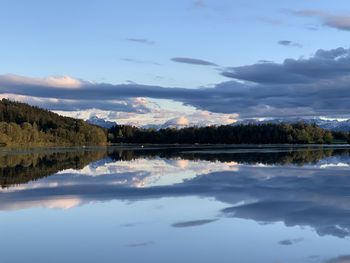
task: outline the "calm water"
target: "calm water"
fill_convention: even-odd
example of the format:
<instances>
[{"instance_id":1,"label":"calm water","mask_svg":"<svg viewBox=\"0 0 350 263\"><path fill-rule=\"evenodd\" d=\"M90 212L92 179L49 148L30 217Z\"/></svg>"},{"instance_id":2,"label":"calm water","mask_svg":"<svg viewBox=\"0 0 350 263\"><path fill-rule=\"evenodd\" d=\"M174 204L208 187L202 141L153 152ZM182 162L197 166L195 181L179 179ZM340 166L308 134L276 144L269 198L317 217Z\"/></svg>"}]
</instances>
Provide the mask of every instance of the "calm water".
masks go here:
<instances>
[{"instance_id":1,"label":"calm water","mask_svg":"<svg viewBox=\"0 0 350 263\"><path fill-rule=\"evenodd\" d=\"M345 146L331 147L301 147L293 148L285 146L263 147L152 147L71 148L18 150L0 150L0 259L1 263L24 262L111 262L115 263L156 262L241 262L275 263L280 262L350 262L350 149Z\"/></svg>"}]
</instances>

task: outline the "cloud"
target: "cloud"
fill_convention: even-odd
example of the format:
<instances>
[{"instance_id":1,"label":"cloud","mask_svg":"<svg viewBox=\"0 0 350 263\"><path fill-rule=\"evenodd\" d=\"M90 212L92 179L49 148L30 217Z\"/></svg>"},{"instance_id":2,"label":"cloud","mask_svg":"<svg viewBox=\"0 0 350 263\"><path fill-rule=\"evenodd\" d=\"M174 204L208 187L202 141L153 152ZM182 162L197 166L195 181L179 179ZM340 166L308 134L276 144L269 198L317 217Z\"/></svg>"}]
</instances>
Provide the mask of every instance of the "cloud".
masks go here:
<instances>
[{"instance_id":1,"label":"cloud","mask_svg":"<svg viewBox=\"0 0 350 263\"><path fill-rule=\"evenodd\" d=\"M301 242L305 239L301 238L296 238L298 239L290 239L282 240L278 242L281 245L293 245L297 243Z\"/></svg>"},{"instance_id":2,"label":"cloud","mask_svg":"<svg viewBox=\"0 0 350 263\"><path fill-rule=\"evenodd\" d=\"M296 47L301 48L302 46L302 45L296 42L295 42L288 40L282 40L278 41L278 44L284 46L292 47Z\"/></svg>"},{"instance_id":3,"label":"cloud","mask_svg":"<svg viewBox=\"0 0 350 263\"><path fill-rule=\"evenodd\" d=\"M283 24L283 22L279 19L272 18L268 17L257 17L256 19L264 23L274 26L279 26Z\"/></svg>"},{"instance_id":4,"label":"cloud","mask_svg":"<svg viewBox=\"0 0 350 263\"><path fill-rule=\"evenodd\" d=\"M139 64L148 64L155 65L159 66L160 64L156 62L151 61L147 61L141 60L130 58L123 58L120 60L127 62Z\"/></svg>"},{"instance_id":5,"label":"cloud","mask_svg":"<svg viewBox=\"0 0 350 263\"><path fill-rule=\"evenodd\" d=\"M18 203L8 204L5 209L8 211L14 211L23 209L36 207L54 209L63 210L67 210L78 206L81 205L81 200L78 198L63 197L65 198L54 197L56 198L37 201L28 202L24 201Z\"/></svg>"},{"instance_id":6,"label":"cloud","mask_svg":"<svg viewBox=\"0 0 350 263\"><path fill-rule=\"evenodd\" d=\"M175 118L168 121L163 125L166 126L168 127L171 126L185 126L189 125L189 120L184 116L180 116L182 117Z\"/></svg>"},{"instance_id":7,"label":"cloud","mask_svg":"<svg viewBox=\"0 0 350 263\"><path fill-rule=\"evenodd\" d=\"M127 151L123 153L119 148L114 152L108 151L109 157L93 164L88 167L93 172L90 176L86 167L82 170L75 173L70 170L63 171L56 175L31 182L27 184L0 190L0 210L19 209L34 206L46 205L48 200L71 198L78 199L80 205L92 202L114 200L146 200L152 198L194 196L213 198L229 206L222 210L221 216L229 218L239 218L269 223L282 222L288 227L297 226L308 226L313 228L319 236L330 235L340 238L350 237L350 223L348 218L350 207L348 199L350 177L347 169L321 169L317 166L307 166L303 168L298 166L266 165L262 167L258 165L239 165L236 169L222 170L228 163L219 163L219 154L214 155L211 159L204 155L202 160L193 155L193 148L188 154L189 160L193 159L187 167L187 172L191 169L196 172L190 177L186 177L176 183L172 181L154 185L155 176L164 177L167 172L175 169L174 163L178 158L163 158L169 154L169 149L162 151L158 148L153 150L154 158L150 153L151 149L134 155ZM233 149L226 149L226 155L231 159L233 155L243 163L252 163L250 154L243 157L242 149L236 149L236 154L231 153ZM187 227L210 223L211 218L191 221L183 221L176 223L175 227ZM271 163L277 156L289 154L284 150L269 149L263 156ZM345 154L334 150L334 162L339 158L349 161L349 153ZM185 149L178 149L173 156L182 156ZM48 207L59 207L68 208L72 205L52 205ZM213 173L213 165L222 165L217 171ZM122 156L132 158L130 162L122 161ZM315 150L310 152L318 157L319 151ZM212 160L209 168L206 159ZM197 168L207 168L206 173ZM159 162L163 162L163 166L158 168ZM306 159L310 157L299 152ZM257 149L251 149L255 154ZM183 175L183 169L178 170ZM206 152L212 152L211 148ZM320 161L325 162L327 158Z\"/></svg>"},{"instance_id":8,"label":"cloud","mask_svg":"<svg viewBox=\"0 0 350 263\"><path fill-rule=\"evenodd\" d=\"M320 80L334 77L349 76L350 70L350 49L338 48L337 49L327 50L318 50L311 58L305 59L304 58L298 59L285 59L283 63L261 63L245 66L228 68L222 72L224 76L240 80L250 81L261 84L278 84L309 83Z\"/></svg>"},{"instance_id":9,"label":"cloud","mask_svg":"<svg viewBox=\"0 0 350 263\"><path fill-rule=\"evenodd\" d=\"M314 31L318 31L320 29L318 25L310 24L306 24L305 27L307 30Z\"/></svg>"},{"instance_id":10,"label":"cloud","mask_svg":"<svg viewBox=\"0 0 350 263\"><path fill-rule=\"evenodd\" d=\"M224 124L225 125L234 123L238 118L238 114L234 114L226 113L228 114L218 113L214 113L209 111L203 110L197 110L192 113L188 114L185 116L188 120L189 121L189 125L194 126L207 126Z\"/></svg>"},{"instance_id":11,"label":"cloud","mask_svg":"<svg viewBox=\"0 0 350 263\"><path fill-rule=\"evenodd\" d=\"M152 85L95 83L81 80L76 80L79 84L79 88L67 88L66 84L60 87L56 82L55 86L47 85L40 79L8 75L0 75L0 93L14 94L35 97L79 101L92 105L96 102L119 100L125 100L137 97L143 97L176 101L199 110L216 113L237 114L242 118L253 117L280 117L303 116L339 116L348 114L348 103L350 98L350 49L340 48L328 50L319 49L312 57L299 59L287 58L281 63L268 62L242 66L225 68L219 73L233 80L219 83L212 87L190 88L165 87ZM101 110L105 107L101 102ZM107 103L106 108L110 109Z\"/></svg>"},{"instance_id":12,"label":"cloud","mask_svg":"<svg viewBox=\"0 0 350 263\"><path fill-rule=\"evenodd\" d=\"M295 11L293 13L296 15L300 16L311 17L316 17L320 19L322 21L323 25L333 28L335 28L339 30L350 31L350 16L346 15L334 15L327 12L322 11L318 10L309 9L305 10Z\"/></svg>"},{"instance_id":13,"label":"cloud","mask_svg":"<svg viewBox=\"0 0 350 263\"><path fill-rule=\"evenodd\" d=\"M151 128L174 126L180 127L179 123L191 126L206 126L228 124L234 123L238 117L236 114L213 113L208 111L196 109L192 107L185 107L178 103L171 101L162 101L162 103L172 103L176 109L172 110L159 105L157 102L149 100L145 98L135 98L131 99L122 100L118 103L124 103L121 105L111 105L111 109L100 109L107 107L103 103L99 104L95 104L95 102L91 102L85 105L88 108L81 110L77 110L71 109L64 104L59 103L55 104L58 109L53 108L59 115L87 120L92 116L96 116L105 120L113 121L118 123ZM55 107L49 104L43 104L42 100L47 100L40 98L34 98L36 102L28 101L26 96L13 95L8 98L25 102L42 107L43 105L48 106ZM78 106L80 101L78 101L74 106ZM91 104L95 107L96 108L91 108ZM20 97L26 99L17 99Z\"/></svg>"},{"instance_id":14,"label":"cloud","mask_svg":"<svg viewBox=\"0 0 350 263\"><path fill-rule=\"evenodd\" d=\"M326 19L326 23L328 26L336 28L340 30L350 31L350 16L331 16Z\"/></svg>"},{"instance_id":15,"label":"cloud","mask_svg":"<svg viewBox=\"0 0 350 263\"><path fill-rule=\"evenodd\" d=\"M217 221L217 219L201 219L203 220L186 221L176 223L172 224L173 227L178 228L193 227L200 226L211 223Z\"/></svg>"},{"instance_id":16,"label":"cloud","mask_svg":"<svg viewBox=\"0 0 350 263\"><path fill-rule=\"evenodd\" d=\"M4 76L0 76L0 80L2 85L12 84L21 85L26 85L30 86L31 85L38 86L55 88L59 88L76 89L81 87L84 83L83 81L69 77L70 76L55 76L43 78L33 78L16 75L10 74Z\"/></svg>"},{"instance_id":17,"label":"cloud","mask_svg":"<svg viewBox=\"0 0 350 263\"><path fill-rule=\"evenodd\" d=\"M202 8L206 7L206 4L204 0L196 0L193 2L193 6L198 8Z\"/></svg>"},{"instance_id":18,"label":"cloud","mask_svg":"<svg viewBox=\"0 0 350 263\"><path fill-rule=\"evenodd\" d=\"M93 103L89 100L74 100L68 99L46 98L41 98L23 95L5 94L0 94L0 99L6 98L14 101L18 101L30 104L31 105L36 106L54 111L85 111L91 109L96 109L94 110L103 109L106 111L113 111L130 113L145 114L151 112L150 106L147 101L144 101L144 98L133 98L114 100L94 100Z\"/></svg>"},{"instance_id":19,"label":"cloud","mask_svg":"<svg viewBox=\"0 0 350 263\"><path fill-rule=\"evenodd\" d=\"M343 256L339 256L339 257L327 260L325 263L350 263L350 255L345 255Z\"/></svg>"},{"instance_id":20,"label":"cloud","mask_svg":"<svg viewBox=\"0 0 350 263\"><path fill-rule=\"evenodd\" d=\"M189 64L197 65L210 66L218 66L218 65L212 62L200 59L191 58L181 57L175 57L170 59L174 62Z\"/></svg>"},{"instance_id":21,"label":"cloud","mask_svg":"<svg viewBox=\"0 0 350 263\"><path fill-rule=\"evenodd\" d=\"M133 243L127 244L124 246L132 248L143 247L152 245L155 243L152 241L144 241L146 242Z\"/></svg>"},{"instance_id":22,"label":"cloud","mask_svg":"<svg viewBox=\"0 0 350 263\"><path fill-rule=\"evenodd\" d=\"M126 40L130 42L141 44L150 45L154 45L155 43L154 41L144 38L127 38Z\"/></svg>"}]
</instances>

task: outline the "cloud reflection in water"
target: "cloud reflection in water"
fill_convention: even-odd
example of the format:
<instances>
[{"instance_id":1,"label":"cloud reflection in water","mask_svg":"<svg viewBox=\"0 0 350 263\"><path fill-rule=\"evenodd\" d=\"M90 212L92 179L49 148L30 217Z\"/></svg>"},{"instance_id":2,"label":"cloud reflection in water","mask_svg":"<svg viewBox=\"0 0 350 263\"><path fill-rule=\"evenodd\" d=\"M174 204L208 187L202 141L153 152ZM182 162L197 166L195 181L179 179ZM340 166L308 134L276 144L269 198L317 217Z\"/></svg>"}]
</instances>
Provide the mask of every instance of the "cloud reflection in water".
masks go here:
<instances>
[{"instance_id":1,"label":"cloud reflection in water","mask_svg":"<svg viewBox=\"0 0 350 263\"><path fill-rule=\"evenodd\" d=\"M266 223L283 222L287 226L311 226L320 236L330 235L342 238L350 236L350 179L348 167L340 164L350 164L349 150L328 152L324 153L324 150L308 150L307 154L288 150L254 154L241 153L235 149L235 154L223 148L220 156L213 154L208 150L203 150L193 153L179 150L167 154L159 150L159 154L136 153L131 158L117 157L115 152L107 154L102 160L78 169L69 168L50 176L5 188L0 191L0 210L13 210L31 207L69 208L95 201L124 200L133 201L164 197L195 196L213 198L228 205L221 212L221 216L248 219ZM196 221L174 223L174 227L182 227L211 222L200 220ZM276 163L272 163L274 155ZM209 159L211 153L214 159Z\"/></svg>"}]
</instances>

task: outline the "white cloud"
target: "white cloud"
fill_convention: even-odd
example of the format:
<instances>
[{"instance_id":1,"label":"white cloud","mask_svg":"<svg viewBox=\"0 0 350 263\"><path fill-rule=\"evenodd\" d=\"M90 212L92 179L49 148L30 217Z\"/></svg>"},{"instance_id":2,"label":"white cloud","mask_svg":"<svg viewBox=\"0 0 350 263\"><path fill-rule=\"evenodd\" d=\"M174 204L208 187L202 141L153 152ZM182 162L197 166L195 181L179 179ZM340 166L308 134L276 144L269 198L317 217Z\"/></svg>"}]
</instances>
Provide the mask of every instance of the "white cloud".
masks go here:
<instances>
[{"instance_id":1,"label":"white cloud","mask_svg":"<svg viewBox=\"0 0 350 263\"><path fill-rule=\"evenodd\" d=\"M180 116L182 117L176 117L178 118L171 119L165 123L165 126L188 126L190 122L189 121L185 116Z\"/></svg>"},{"instance_id":2,"label":"white cloud","mask_svg":"<svg viewBox=\"0 0 350 263\"><path fill-rule=\"evenodd\" d=\"M46 87L61 88L76 89L82 87L82 86L84 82L80 80L67 76L52 76L44 78L34 78L16 75L12 74L7 74L9 75L0 75L0 82L4 85L8 84L9 85L34 85Z\"/></svg>"},{"instance_id":3,"label":"white cloud","mask_svg":"<svg viewBox=\"0 0 350 263\"><path fill-rule=\"evenodd\" d=\"M16 202L3 205L0 205L0 210L7 211L13 211L30 208L37 207L47 208L52 209L61 209L65 210L73 208L79 205L81 205L82 201L80 198L76 197L71 197L69 198L63 198L59 199L55 198L45 200Z\"/></svg>"},{"instance_id":4,"label":"white cloud","mask_svg":"<svg viewBox=\"0 0 350 263\"><path fill-rule=\"evenodd\" d=\"M238 114L233 114L213 113L208 111L195 109L194 107L189 106L185 106L180 103L168 100L151 100L144 98L135 98L129 102L134 105L135 108L144 108L149 110L145 112L131 111L127 112L123 111L114 111L112 110L108 111L94 108L90 109L75 111L54 111L59 114L70 117L82 119L86 120L93 116L118 123L119 124L124 124L138 126L148 126L152 125L161 126L200 126L223 125L234 123L238 118Z\"/></svg>"}]
</instances>

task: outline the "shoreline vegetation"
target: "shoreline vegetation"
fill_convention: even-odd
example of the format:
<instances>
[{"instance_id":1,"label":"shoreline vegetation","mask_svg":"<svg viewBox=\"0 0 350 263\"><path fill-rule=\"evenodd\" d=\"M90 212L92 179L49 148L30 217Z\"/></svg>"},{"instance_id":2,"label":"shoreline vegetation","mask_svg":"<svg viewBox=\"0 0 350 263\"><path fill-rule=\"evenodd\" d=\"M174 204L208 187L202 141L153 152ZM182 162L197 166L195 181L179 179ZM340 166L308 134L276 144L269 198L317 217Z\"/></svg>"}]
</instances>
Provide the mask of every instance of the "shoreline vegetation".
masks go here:
<instances>
[{"instance_id":1,"label":"shoreline vegetation","mask_svg":"<svg viewBox=\"0 0 350 263\"><path fill-rule=\"evenodd\" d=\"M302 122L293 124L260 124L238 125L237 126L229 125L202 127L190 127L179 129L169 128L157 130L151 129L146 129L124 125L117 125L108 130L108 140L113 143L155 144L267 144L342 144L346 144L350 142L350 136L348 132L333 132L325 130L314 124L306 124Z\"/></svg>"},{"instance_id":2,"label":"shoreline vegetation","mask_svg":"<svg viewBox=\"0 0 350 263\"><path fill-rule=\"evenodd\" d=\"M272 124L228 125L201 127L188 127L179 129L167 128L158 130L141 128L127 125L117 125L109 129L105 129L74 118L64 117L50 111L23 103L2 99L0 103L0 147L44 147L67 146L87 146L117 144L267 144L333 144L350 143L350 132L334 132L322 129L315 124L307 124L302 122L293 124Z\"/></svg>"},{"instance_id":3,"label":"shoreline vegetation","mask_svg":"<svg viewBox=\"0 0 350 263\"><path fill-rule=\"evenodd\" d=\"M293 148L281 146L272 147L268 146L260 149L255 146L249 146L225 147L215 146L211 147L190 145L186 147L181 146L177 147L151 147L142 149L138 147L121 148L95 147L93 149L85 148L64 149L60 148L52 151L41 151L37 149L29 151L13 152L10 154L0 154L0 189L18 185L38 180L68 169L80 170L91 163L98 162L102 164L106 162L126 162L139 159L143 159L152 160L160 158L170 160L201 161L227 163L234 163L252 165L262 164L267 165L290 165L303 166L309 164L315 164L324 158L333 157L346 158L350 156L350 147L313 147L309 145L304 147Z\"/></svg>"},{"instance_id":4,"label":"shoreline vegetation","mask_svg":"<svg viewBox=\"0 0 350 263\"><path fill-rule=\"evenodd\" d=\"M107 143L106 131L98 126L91 125L84 121L72 118L64 117L50 111L36 107L23 103L2 99L0 102L0 145L5 146L57 146L86 145L102 145Z\"/></svg>"}]
</instances>

